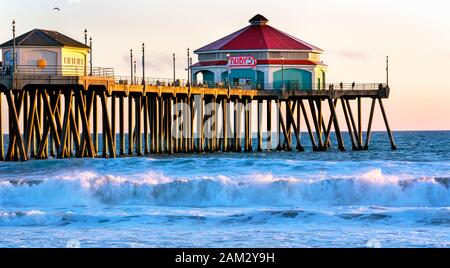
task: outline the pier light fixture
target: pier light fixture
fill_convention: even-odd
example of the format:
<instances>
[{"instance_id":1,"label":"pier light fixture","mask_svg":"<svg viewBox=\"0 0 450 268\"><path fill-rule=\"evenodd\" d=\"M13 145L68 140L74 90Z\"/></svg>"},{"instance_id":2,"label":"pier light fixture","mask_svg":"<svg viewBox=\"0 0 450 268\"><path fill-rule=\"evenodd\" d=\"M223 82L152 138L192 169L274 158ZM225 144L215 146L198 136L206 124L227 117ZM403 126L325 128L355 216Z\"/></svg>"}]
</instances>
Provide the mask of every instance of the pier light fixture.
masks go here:
<instances>
[{"instance_id":1,"label":"pier light fixture","mask_svg":"<svg viewBox=\"0 0 450 268\"><path fill-rule=\"evenodd\" d=\"M388 87L389 85L389 56L386 56L386 83Z\"/></svg>"},{"instance_id":2,"label":"pier light fixture","mask_svg":"<svg viewBox=\"0 0 450 268\"><path fill-rule=\"evenodd\" d=\"M13 44L12 63L12 78L14 81L14 76L16 72L16 37L15 33L16 23L14 19L12 22Z\"/></svg>"},{"instance_id":3,"label":"pier light fixture","mask_svg":"<svg viewBox=\"0 0 450 268\"><path fill-rule=\"evenodd\" d=\"M133 63L134 65L134 84L137 84L137 74L136 76L137 72L137 64L135 59Z\"/></svg>"},{"instance_id":4,"label":"pier light fixture","mask_svg":"<svg viewBox=\"0 0 450 268\"><path fill-rule=\"evenodd\" d=\"M93 56L92 47L93 49L92 42L92 37L89 38L90 55L90 76L94 75L93 74Z\"/></svg>"},{"instance_id":5,"label":"pier light fixture","mask_svg":"<svg viewBox=\"0 0 450 268\"><path fill-rule=\"evenodd\" d=\"M174 52L172 56L173 56L173 81L175 85L176 79L176 55Z\"/></svg>"},{"instance_id":6,"label":"pier light fixture","mask_svg":"<svg viewBox=\"0 0 450 268\"><path fill-rule=\"evenodd\" d=\"M131 69L130 74L130 84L133 84L134 79L133 78L133 72L134 74L133 69L133 51L134 50L130 49L130 71Z\"/></svg>"},{"instance_id":7,"label":"pier light fixture","mask_svg":"<svg viewBox=\"0 0 450 268\"><path fill-rule=\"evenodd\" d=\"M190 50L188 47L187 52L187 72L188 84L190 88L190 64L189 65L190 59Z\"/></svg>"},{"instance_id":8,"label":"pier light fixture","mask_svg":"<svg viewBox=\"0 0 450 268\"><path fill-rule=\"evenodd\" d=\"M144 87L145 89L145 43L142 43L142 84Z\"/></svg>"},{"instance_id":9,"label":"pier light fixture","mask_svg":"<svg viewBox=\"0 0 450 268\"><path fill-rule=\"evenodd\" d=\"M193 73L192 71L193 59L194 58L190 57L189 62L190 68L189 66L190 70L190 79L193 83Z\"/></svg>"}]
</instances>

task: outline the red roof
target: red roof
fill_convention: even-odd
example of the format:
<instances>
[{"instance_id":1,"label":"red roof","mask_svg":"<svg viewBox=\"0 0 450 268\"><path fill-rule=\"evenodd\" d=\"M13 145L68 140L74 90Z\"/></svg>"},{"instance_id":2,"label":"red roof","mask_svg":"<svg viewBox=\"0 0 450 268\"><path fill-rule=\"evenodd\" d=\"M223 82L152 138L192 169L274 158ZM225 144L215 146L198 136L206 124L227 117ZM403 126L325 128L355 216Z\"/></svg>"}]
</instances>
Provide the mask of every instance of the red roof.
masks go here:
<instances>
[{"instance_id":1,"label":"red roof","mask_svg":"<svg viewBox=\"0 0 450 268\"><path fill-rule=\"evenodd\" d=\"M321 49L281 31L266 24L269 21L260 15L256 15L250 22L252 24L221 39L199 49L194 52L199 53L213 51L228 51L251 50L290 50L313 51L322 51Z\"/></svg>"}]
</instances>

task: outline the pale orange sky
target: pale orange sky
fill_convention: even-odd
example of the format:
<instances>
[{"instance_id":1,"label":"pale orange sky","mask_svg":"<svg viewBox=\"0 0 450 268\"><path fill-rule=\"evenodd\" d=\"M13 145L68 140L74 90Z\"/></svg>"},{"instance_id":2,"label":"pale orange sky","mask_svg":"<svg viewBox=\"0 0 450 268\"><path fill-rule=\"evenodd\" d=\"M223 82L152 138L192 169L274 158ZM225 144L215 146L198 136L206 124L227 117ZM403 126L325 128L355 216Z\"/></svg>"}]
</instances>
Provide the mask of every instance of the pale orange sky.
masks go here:
<instances>
[{"instance_id":1,"label":"pale orange sky","mask_svg":"<svg viewBox=\"0 0 450 268\"><path fill-rule=\"evenodd\" d=\"M18 35L36 27L56 30L83 41L83 31L87 27L94 40L94 65L114 67L117 74L128 75L128 55L130 47L139 52L142 41L147 44L148 68L146 72L150 77L171 77L171 56L174 51L178 56L177 72L185 77L184 67L186 63L185 51L188 46L194 50L247 25L250 18L257 13L265 15L273 26L315 45L325 50L324 61L329 65L328 82L385 82L385 56L390 55L390 71L391 98L385 102L392 128L396 130L450 130L450 81L447 74L450 69L450 2L441 0L417 1L360 0L322 1L299 0L217 1L197 0L193 1L173 0L156 1L133 0L44 0L40 1L24 0L0 0L2 15L0 19L0 43L11 38L11 20L16 19ZM385 128L378 113L374 124L377 131ZM54 6L61 7L61 13L51 11Z\"/></svg>"}]
</instances>

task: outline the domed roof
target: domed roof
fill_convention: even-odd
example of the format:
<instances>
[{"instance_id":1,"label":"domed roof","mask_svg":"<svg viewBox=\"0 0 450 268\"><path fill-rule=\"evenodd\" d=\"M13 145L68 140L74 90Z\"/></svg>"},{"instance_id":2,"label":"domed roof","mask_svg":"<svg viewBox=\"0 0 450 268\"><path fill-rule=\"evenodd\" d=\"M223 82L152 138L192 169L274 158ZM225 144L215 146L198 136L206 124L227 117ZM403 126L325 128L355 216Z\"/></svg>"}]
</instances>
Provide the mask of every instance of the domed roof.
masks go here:
<instances>
[{"instance_id":1,"label":"domed roof","mask_svg":"<svg viewBox=\"0 0 450 268\"><path fill-rule=\"evenodd\" d=\"M291 50L324 52L321 49L297 38L268 25L269 20L262 15L259 14L250 19L250 25L225 37L218 40L195 51L195 53L203 53L213 51L225 51L260 50Z\"/></svg>"}]
</instances>

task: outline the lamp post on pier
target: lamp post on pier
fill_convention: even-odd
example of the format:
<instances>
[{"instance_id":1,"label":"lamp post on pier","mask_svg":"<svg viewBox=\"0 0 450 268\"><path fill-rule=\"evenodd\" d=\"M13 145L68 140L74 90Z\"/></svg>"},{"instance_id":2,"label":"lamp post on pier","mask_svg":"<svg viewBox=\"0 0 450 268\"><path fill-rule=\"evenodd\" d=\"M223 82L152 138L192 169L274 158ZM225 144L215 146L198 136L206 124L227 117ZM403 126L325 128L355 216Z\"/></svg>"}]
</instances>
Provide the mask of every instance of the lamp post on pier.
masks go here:
<instances>
[{"instance_id":1,"label":"lamp post on pier","mask_svg":"<svg viewBox=\"0 0 450 268\"><path fill-rule=\"evenodd\" d=\"M190 82L190 63L189 65L190 59L190 50L188 47L187 52L187 74L188 84L190 88L191 83Z\"/></svg>"},{"instance_id":2,"label":"lamp post on pier","mask_svg":"<svg viewBox=\"0 0 450 268\"><path fill-rule=\"evenodd\" d=\"M86 47L88 44L88 34L87 36L88 32L86 28L84 31L84 43ZM85 57L84 62L84 75L88 74L87 73L87 60Z\"/></svg>"},{"instance_id":3,"label":"lamp post on pier","mask_svg":"<svg viewBox=\"0 0 450 268\"><path fill-rule=\"evenodd\" d=\"M193 84L193 78L192 67L193 59L194 58L190 57L189 62L190 76L190 80Z\"/></svg>"},{"instance_id":4,"label":"lamp post on pier","mask_svg":"<svg viewBox=\"0 0 450 268\"><path fill-rule=\"evenodd\" d=\"M94 75L93 74L93 58L92 43L92 38L91 36L89 40L90 44L90 76Z\"/></svg>"},{"instance_id":5,"label":"lamp post on pier","mask_svg":"<svg viewBox=\"0 0 450 268\"><path fill-rule=\"evenodd\" d=\"M389 85L389 56L387 56L386 59L386 83L388 87Z\"/></svg>"},{"instance_id":6,"label":"lamp post on pier","mask_svg":"<svg viewBox=\"0 0 450 268\"><path fill-rule=\"evenodd\" d=\"M131 68L130 75L130 84L132 85L134 80L133 79L133 72L134 74L133 69L134 69L133 66L133 51L134 50L130 49L130 70Z\"/></svg>"},{"instance_id":7,"label":"lamp post on pier","mask_svg":"<svg viewBox=\"0 0 450 268\"><path fill-rule=\"evenodd\" d=\"M135 59L134 64L134 77L133 75L134 79L134 84L137 84L137 74L136 76L137 72L137 64Z\"/></svg>"},{"instance_id":8,"label":"lamp post on pier","mask_svg":"<svg viewBox=\"0 0 450 268\"><path fill-rule=\"evenodd\" d=\"M142 84L144 87L145 90L145 43L143 43L142 46Z\"/></svg>"},{"instance_id":9,"label":"lamp post on pier","mask_svg":"<svg viewBox=\"0 0 450 268\"><path fill-rule=\"evenodd\" d=\"M16 41L15 30L16 24L14 19L12 23L13 41L13 49L12 62L13 60L12 69L12 81L14 82L16 71Z\"/></svg>"},{"instance_id":10,"label":"lamp post on pier","mask_svg":"<svg viewBox=\"0 0 450 268\"><path fill-rule=\"evenodd\" d=\"M175 85L176 79L176 56L174 52L173 55L173 81Z\"/></svg>"}]
</instances>

